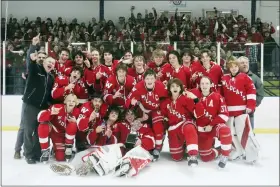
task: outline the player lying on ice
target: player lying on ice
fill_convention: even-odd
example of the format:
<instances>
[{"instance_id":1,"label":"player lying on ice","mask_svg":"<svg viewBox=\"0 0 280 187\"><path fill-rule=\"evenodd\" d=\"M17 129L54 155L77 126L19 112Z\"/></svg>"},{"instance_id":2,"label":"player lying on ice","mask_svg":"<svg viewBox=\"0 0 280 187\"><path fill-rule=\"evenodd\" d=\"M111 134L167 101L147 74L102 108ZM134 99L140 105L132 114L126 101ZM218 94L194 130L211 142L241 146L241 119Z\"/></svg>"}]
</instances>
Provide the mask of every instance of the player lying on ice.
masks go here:
<instances>
[{"instance_id":1,"label":"player lying on ice","mask_svg":"<svg viewBox=\"0 0 280 187\"><path fill-rule=\"evenodd\" d=\"M189 98L183 94L184 88L182 81L176 78L175 78L168 81L167 87L170 97L165 100L161 105L162 114L166 117L168 125L168 135L169 147L172 159L176 161L179 161L183 159L185 152L185 145L186 147L186 151L189 155L188 160L188 166L194 166L198 164L197 158L198 152L198 137L195 123L193 119L193 111L195 106L195 102L199 102L197 98L193 100Z\"/></svg>"},{"instance_id":2,"label":"player lying on ice","mask_svg":"<svg viewBox=\"0 0 280 187\"><path fill-rule=\"evenodd\" d=\"M230 73L222 77L222 93L225 99L229 113L229 119L227 123L231 130L232 135L233 139L233 150L230 155L229 159L234 160L240 158L244 158L246 162L254 163L258 160L260 147L253 132L248 114L252 113L256 107L256 90L253 82L251 78L246 74L239 72L239 62L235 61L229 61L227 64L227 68Z\"/></svg>"},{"instance_id":3,"label":"player lying on ice","mask_svg":"<svg viewBox=\"0 0 280 187\"><path fill-rule=\"evenodd\" d=\"M195 105L194 114L195 119L196 117L196 122L198 133L198 147L201 160L205 162L214 160L216 157L220 156L220 159L218 165L220 168L224 168L228 159L231 149L232 138L231 134L230 129L226 124L228 117L228 113L227 108L225 104L224 99L218 92L212 92L211 87L212 83L209 77L203 76L200 81L199 89L193 89L192 92L186 91L187 96L192 99L198 98L199 102ZM214 141L214 137L216 137L220 140L221 144L221 149L219 150L213 148Z\"/></svg>"},{"instance_id":4,"label":"player lying on ice","mask_svg":"<svg viewBox=\"0 0 280 187\"><path fill-rule=\"evenodd\" d=\"M151 162L152 158L149 152L154 149L155 145L155 141L153 133L151 128L146 124L142 124L139 120L135 120L137 116L135 110L131 109L128 109L125 114L125 120L121 122L115 124L113 128L113 133L117 138L120 143L116 144L109 145L103 146L94 146L85 151L78 153L72 162L72 166L64 165L55 163L51 165L51 169L55 172L62 175L69 175L75 170L78 175L86 175L92 170L99 174L100 176L105 175L115 170L115 176L134 176L138 174L138 172Z\"/></svg>"},{"instance_id":5,"label":"player lying on ice","mask_svg":"<svg viewBox=\"0 0 280 187\"><path fill-rule=\"evenodd\" d=\"M72 94L68 94L64 100L64 104L57 104L53 105L47 110L41 111L38 115L38 119L39 125L38 130L39 140L42 151L41 162L45 162L45 163L49 161L50 154L49 143L49 138L52 140L54 151L56 161L62 161L71 159L72 153L72 148L77 129L76 119L78 118L79 114L79 109L75 107L78 105L78 101L76 95Z\"/></svg>"}]
</instances>

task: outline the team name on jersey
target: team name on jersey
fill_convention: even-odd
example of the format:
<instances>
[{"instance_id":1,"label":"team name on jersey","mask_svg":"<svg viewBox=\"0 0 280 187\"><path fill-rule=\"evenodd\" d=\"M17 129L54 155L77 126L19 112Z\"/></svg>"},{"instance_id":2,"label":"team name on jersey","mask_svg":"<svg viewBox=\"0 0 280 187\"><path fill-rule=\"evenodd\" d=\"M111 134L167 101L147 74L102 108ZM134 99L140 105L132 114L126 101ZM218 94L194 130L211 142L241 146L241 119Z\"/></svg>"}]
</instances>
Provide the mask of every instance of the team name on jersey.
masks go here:
<instances>
[{"instance_id":1,"label":"team name on jersey","mask_svg":"<svg viewBox=\"0 0 280 187\"><path fill-rule=\"evenodd\" d=\"M169 112L170 113L174 115L178 118L181 119L185 119L185 116L181 114L172 108L170 104L169 105L168 103L167 108Z\"/></svg>"},{"instance_id":2,"label":"team name on jersey","mask_svg":"<svg viewBox=\"0 0 280 187\"><path fill-rule=\"evenodd\" d=\"M243 94L243 91L238 90L237 88L231 85L230 85L225 81L223 81L223 85L225 85L226 89L227 89L233 92L237 95L241 96L244 101L246 100L246 98Z\"/></svg>"},{"instance_id":3,"label":"team name on jersey","mask_svg":"<svg viewBox=\"0 0 280 187\"><path fill-rule=\"evenodd\" d=\"M58 122L62 127L66 128L66 123L62 120L62 116L58 116Z\"/></svg>"},{"instance_id":4,"label":"team name on jersey","mask_svg":"<svg viewBox=\"0 0 280 187\"><path fill-rule=\"evenodd\" d=\"M159 104L154 103L151 101L149 101L146 95L141 95L141 97L144 101L145 103L151 106L156 108L159 107ZM158 95L155 95L155 100L158 101L159 99Z\"/></svg>"}]
</instances>

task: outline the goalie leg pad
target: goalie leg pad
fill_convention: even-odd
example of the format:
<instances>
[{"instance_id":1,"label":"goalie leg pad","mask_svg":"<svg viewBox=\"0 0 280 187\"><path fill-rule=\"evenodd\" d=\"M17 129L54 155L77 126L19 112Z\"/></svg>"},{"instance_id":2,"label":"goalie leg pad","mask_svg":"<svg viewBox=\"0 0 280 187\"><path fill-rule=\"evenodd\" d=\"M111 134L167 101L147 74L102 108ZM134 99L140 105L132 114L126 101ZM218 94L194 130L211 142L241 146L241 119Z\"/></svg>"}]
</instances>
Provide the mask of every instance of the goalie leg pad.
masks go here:
<instances>
[{"instance_id":1,"label":"goalie leg pad","mask_svg":"<svg viewBox=\"0 0 280 187\"><path fill-rule=\"evenodd\" d=\"M234 121L235 123L235 128L237 137L241 145L245 152L246 160L246 161L250 162L254 162L257 160L258 160L260 148L259 143L258 143L254 134L250 123L250 119L248 114L242 114L242 115L235 117Z\"/></svg>"},{"instance_id":2,"label":"goalie leg pad","mask_svg":"<svg viewBox=\"0 0 280 187\"><path fill-rule=\"evenodd\" d=\"M108 174L111 171L118 165L120 158L121 160L122 155L121 151L120 146L119 144L115 144L111 145L99 147L90 153L83 157L84 162L85 161L90 160L92 163L95 170L100 176Z\"/></svg>"},{"instance_id":3,"label":"goalie leg pad","mask_svg":"<svg viewBox=\"0 0 280 187\"><path fill-rule=\"evenodd\" d=\"M229 117L229 120L227 122L227 126L229 126L231 131L232 139L232 149L229 156L229 160L235 160L242 157L245 154L243 149L237 137L234 121L234 117Z\"/></svg>"},{"instance_id":4,"label":"goalie leg pad","mask_svg":"<svg viewBox=\"0 0 280 187\"><path fill-rule=\"evenodd\" d=\"M122 159L120 164L121 165L117 167L115 171L115 176L123 176L125 175L129 177L136 176L139 172L141 170L147 166L152 160L152 156L149 153L149 152L144 149L140 146L138 146L127 152L127 153Z\"/></svg>"}]
</instances>

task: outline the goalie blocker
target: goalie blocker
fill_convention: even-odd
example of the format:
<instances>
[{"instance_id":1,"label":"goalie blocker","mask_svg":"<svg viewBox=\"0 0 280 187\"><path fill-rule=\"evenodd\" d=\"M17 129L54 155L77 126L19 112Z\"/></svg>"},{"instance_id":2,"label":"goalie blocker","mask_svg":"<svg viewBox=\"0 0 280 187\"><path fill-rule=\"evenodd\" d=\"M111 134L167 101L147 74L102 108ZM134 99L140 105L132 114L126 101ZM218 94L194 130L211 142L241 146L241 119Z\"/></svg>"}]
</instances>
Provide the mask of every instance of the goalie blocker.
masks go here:
<instances>
[{"instance_id":1,"label":"goalie blocker","mask_svg":"<svg viewBox=\"0 0 280 187\"><path fill-rule=\"evenodd\" d=\"M229 159L233 160L237 159L241 157L244 157L245 161L250 163L254 163L258 160L259 156L260 147L258 143L251 127L249 115L247 114L243 114L236 117L230 117L227 123L231 130L232 135L233 139L233 149L229 157Z\"/></svg>"}]
</instances>

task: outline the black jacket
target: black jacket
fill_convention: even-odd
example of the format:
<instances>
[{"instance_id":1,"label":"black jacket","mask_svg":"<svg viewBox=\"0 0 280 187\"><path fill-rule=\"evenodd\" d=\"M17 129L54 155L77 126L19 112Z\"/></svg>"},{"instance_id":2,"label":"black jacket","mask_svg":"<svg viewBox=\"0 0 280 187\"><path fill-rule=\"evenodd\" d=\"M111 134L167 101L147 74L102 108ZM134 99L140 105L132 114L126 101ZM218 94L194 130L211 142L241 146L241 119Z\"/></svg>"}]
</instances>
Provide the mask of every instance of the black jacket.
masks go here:
<instances>
[{"instance_id":1,"label":"black jacket","mask_svg":"<svg viewBox=\"0 0 280 187\"><path fill-rule=\"evenodd\" d=\"M29 71L25 89L23 97L23 102L31 105L35 107L40 109L44 109L48 108L51 101L52 100L51 93L54 82L54 78L51 74L46 72L43 66L38 64L35 62L31 62L28 67Z\"/></svg>"}]
</instances>

